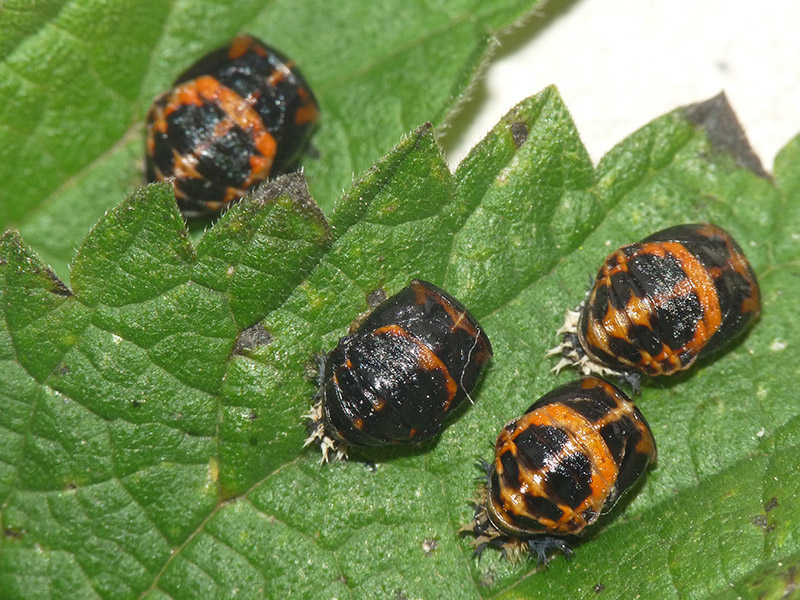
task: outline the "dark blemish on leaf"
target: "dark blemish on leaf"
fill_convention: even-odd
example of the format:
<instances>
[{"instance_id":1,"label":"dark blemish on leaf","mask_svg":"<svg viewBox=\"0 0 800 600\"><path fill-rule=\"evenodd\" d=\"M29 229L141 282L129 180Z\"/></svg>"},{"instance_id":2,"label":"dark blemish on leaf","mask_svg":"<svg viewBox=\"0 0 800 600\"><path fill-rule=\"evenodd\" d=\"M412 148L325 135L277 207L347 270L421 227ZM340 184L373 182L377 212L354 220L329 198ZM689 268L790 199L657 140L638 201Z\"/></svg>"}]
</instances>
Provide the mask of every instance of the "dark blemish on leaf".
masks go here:
<instances>
[{"instance_id":1,"label":"dark blemish on leaf","mask_svg":"<svg viewBox=\"0 0 800 600\"><path fill-rule=\"evenodd\" d=\"M756 526L765 529L766 532L772 532L775 528L775 524L770 524L766 514L775 509L778 505L778 501L776 497L772 497L764 506L765 515L758 515L753 518L752 523Z\"/></svg>"},{"instance_id":2,"label":"dark blemish on leaf","mask_svg":"<svg viewBox=\"0 0 800 600\"><path fill-rule=\"evenodd\" d=\"M6 538L13 540L21 540L24 536L26 532L22 529L14 527L9 526L4 529L3 533Z\"/></svg>"},{"instance_id":3,"label":"dark blemish on leaf","mask_svg":"<svg viewBox=\"0 0 800 600\"><path fill-rule=\"evenodd\" d=\"M142 406L142 402L137 399L133 399L131 403L134 408L138 408Z\"/></svg>"},{"instance_id":4,"label":"dark blemish on leaf","mask_svg":"<svg viewBox=\"0 0 800 600\"><path fill-rule=\"evenodd\" d=\"M428 538L423 541L422 546L423 551L426 557L430 557L434 553L437 548L438 544L438 540L434 538Z\"/></svg>"},{"instance_id":5,"label":"dark blemish on leaf","mask_svg":"<svg viewBox=\"0 0 800 600\"><path fill-rule=\"evenodd\" d=\"M329 225L322 211L310 195L305 176L302 172L295 172L280 176L257 187L251 194L254 201L252 207L263 207L278 200L283 197L287 197L306 214L308 218L322 226L323 232L323 241L332 241L332 233Z\"/></svg>"},{"instance_id":6,"label":"dark blemish on leaf","mask_svg":"<svg viewBox=\"0 0 800 600\"><path fill-rule=\"evenodd\" d=\"M47 278L51 280L53 287L48 290L52 293L64 297L69 297L73 295L71 290L67 287L51 269L45 267L43 273Z\"/></svg>"},{"instance_id":7,"label":"dark blemish on leaf","mask_svg":"<svg viewBox=\"0 0 800 600\"><path fill-rule=\"evenodd\" d=\"M529 131L526 123L519 121L512 123L510 129L513 140L517 148L520 148L527 140L529 135Z\"/></svg>"},{"instance_id":8,"label":"dark blemish on leaf","mask_svg":"<svg viewBox=\"0 0 800 600\"><path fill-rule=\"evenodd\" d=\"M767 517L764 515L756 515L758 516L754 517L752 523L757 526L766 529L768 524Z\"/></svg>"},{"instance_id":9,"label":"dark blemish on leaf","mask_svg":"<svg viewBox=\"0 0 800 600\"><path fill-rule=\"evenodd\" d=\"M431 134L433 127L432 123L429 121L424 124L420 126L414 131L409 134L409 137L415 138L413 142L414 149L418 147L424 138Z\"/></svg>"},{"instance_id":10,"label":"dark blemish on leaf","mask_svg":"<svg viewBox=\"0 0 800 600\"><path fill-rule=\"evenodd\" d=\"M363 322L371 313L371 312L387 298L387 293L382 287L378 287L365 296L368 306L368 310L361 313L350 323L348 333L353 334ZM379 261L383 260L383 256L380 256L376 259Z\"/></svg>"},{"instance_id":11,"label":"dark blemish on leaf","mask_svg":"<svg viewBox=\"0 0 800 600\"><path fill-rule=\"evenodd\" d=\"M381 287L374 290L367 295L366 298L367 303L370 308L373 309L383 302L387 297L386 291Z\"/></svg>"},{"instance_id":12,"label":"dark blemish on leaf","mask_svg":"<svg viewBox=\"0 0 800 600\"><path fill-rule=\"evenodd\" d=\"M606 589L605 585L601 582L599 582L594 586L593 591L597 594L602 593Z\"/></svg>"},{"instance_id":13,"label":"dark blemish on leaf","mask_svg":"<svg viewBox=\"0 0 800 600\"><path fill-rule=\"evenodd\" d=\"M716 150L726 152L732 156L737 164L766 179L771 179L763 167L759 158L753 150L740 123L727 98L723 92L708 100L684 107L684 113L689 120L696 125L703 128L711 144Z\"/></svg>"},{"instance_id":14,"label":"dark blemish on leaf","mask_svg":"<svg viewBox=\"0 0 800 600\"><path fill-rule=\"evenodd\" d=\"M257 418L257 414L255 410L251 410L248 416L248 419L251 421L255 421Z\"/></svg>"},{"instance_id":15,"label":"dark blemish on leaf","mask_svg":"<svg viewBox=\"0 0 800 600\"><path fill-rule=\"evenodd\" d=\"M78 489L78 485L74 482L70 481L68 481L64 483L64 489L68 491L74 491Z\"/></svg>"},{"instance_id":16,"label":"dark blemish on leaf","mask_svg":"<svg viewBox=\"0 0 800 600\"><path fill-rule=\"evenodd\" d=\"M405 593L401 590L396 590L394 598L394 600L408 600L408 598Z\"/></svg>"},{"instance_id":17,"label":"dark blemish on leaf","mask_svg":"<svg viewBox=\"0 0 800 600\"><path fill-rule=\"evenodd\" d=\"M268 345L272 340L272 334L266 329L262 323L257 323L241 332L237 339L232 352L233 355L241 355L258 347Z\"/></svg>"},{"instance_id":18,"label":"dark blemish on leaf","mask_svg":"<svg viewBox=\"0 0 800 600\"><path fill-rule=\"evenodd\" d=\"M253 436L249 438L249 442L250 446L257 446L258 444L258 440L256 436Z\"/></svg>"},{"instance_id":19,"label":"dark blemish on leaf","mask_svg":"<svg viewBox=\"0 0 800 600\"><path fill-rule=\"evenodd\" d=\"M0 257L0 266L7 264L7 260L4 257Z\"/></svg>"},{"instance_id":20,"label":"dark blemish on leaf","mask_svg":"<svg viewBox=\"0 0 800 600\"><path fill-rule=\"evenodd\" d=\"M68 297L72 296L72 292L65 286L62 287L56 286L48 290L52 293L64 297Z\"/></svg>"},{"instance_id":21,"label":"dark blemish on leaf","mask_svg":"<svg viewBox=\"0 0 800 600\"><path fill-rule=\"evenodd\" d=\"M69 366L63 363L60 363L56 371L58 375L66 375L70 374L71 370Z\"/></svg>"},{"instance_id":22,"label":"dark blemish on leaf","mask_svg":"<svg viewBox=\"0 0 800 600\"><path fill-rule=\"evenodd\" d=\"M364 464L365 468L371 473L373 473L377 472L377 466L374 462L370 461L366 461Z\"/></svg>"}]
</instances>

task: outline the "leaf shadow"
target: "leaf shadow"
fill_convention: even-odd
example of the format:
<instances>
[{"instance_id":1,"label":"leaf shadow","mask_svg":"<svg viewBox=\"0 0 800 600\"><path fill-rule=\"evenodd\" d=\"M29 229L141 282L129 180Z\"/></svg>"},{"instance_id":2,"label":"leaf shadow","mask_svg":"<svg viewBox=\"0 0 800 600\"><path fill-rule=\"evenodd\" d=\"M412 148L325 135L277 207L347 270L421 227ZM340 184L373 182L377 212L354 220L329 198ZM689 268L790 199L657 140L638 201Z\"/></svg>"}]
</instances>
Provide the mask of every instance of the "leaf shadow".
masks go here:
<instances>
[{"instance_id":1,"label":"leaf shadow","mask_svg":"<svg viewBox=\"0 0 800 600\"><path fill-rule=\"evenodd\" d=\"M642 393L646 395L646 390L650 388L666 390L670 390L678 386L682 385L695 376L698 370L706 368L730 353L735 353L745 342L748 339L753 328L761 319L760 316L749 328L744 334L720 348L707 355L699 358L689 369L667 376L653 377L649 377L644 380L642 387Z\"/></svg>"}]
</instances>

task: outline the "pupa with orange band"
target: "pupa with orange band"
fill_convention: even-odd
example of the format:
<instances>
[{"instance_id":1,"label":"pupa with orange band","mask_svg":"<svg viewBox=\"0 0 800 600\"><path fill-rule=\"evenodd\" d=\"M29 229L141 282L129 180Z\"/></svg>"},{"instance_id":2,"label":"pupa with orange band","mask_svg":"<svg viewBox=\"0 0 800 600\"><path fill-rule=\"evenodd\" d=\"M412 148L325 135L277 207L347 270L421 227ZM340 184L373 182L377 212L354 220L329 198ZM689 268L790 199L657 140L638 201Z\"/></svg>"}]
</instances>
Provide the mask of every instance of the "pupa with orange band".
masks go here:
<instances>
[{"instance_id":1,"label":"pupa with orange band","mask_svg":"<svg viewBox=\"0 0 800 600\"><path fill-rule=\"evenodd\" d=\"M172 181L179 208L186 217L215 215L263 181L293 169L319 118L317 103L303 76L292 61L251 35L240 35L225 46L207 54L179 76L171 89L155 99L147 114L146 152L146 177L148 181Z\"/></svg>"},{"instance_id":2,"label":"pupa with orange band","mask_svg":"<svg viewBox=\"0 0 800 600\"><path fill-rule=\"evenodd\" d=\"M319 442L325 462L332 451L339 458L344 457L346 446L376 446L400 443L418 443L433 437L439 432L445 418L473 391L492 352L490 341L480 324L459 302L443 290L425 281L414 279L409 285L379 304L349 335L342 338L331 352L320 358L319 389L316 402L308 416L309 437L306 443Z\"/></svg>"},{"instance_id":3,"label":"pupa with orange band","mask_svg":"<svg viewBox=\"0 0 800 600\"><path fill-rule=\"evenodd\" d=\"M669 375L691 367L698 359L726 345L747 329L760 315L760 292L756 277L741 248L728 232L712 223L678 225L655 233L638 242L621 247L605 259L586 298L576 311L568 311L564 326L558 331L564 342L549 352L563 357L553 370L575 364L583 374L616 375L630 382L637 394L642 376Z\"/></svg>"},{"instance_id":4,"label":"pupa with orange band","mask_svg":"<svg viewBox=\"0 0 800 600\"><path fill-rule=\"evenodd\" d=\"M573 554L567 541L594 523L601 514L610 511L620 496L630 489L656 458L656 446L650 427L639 410L619 388L597 377L587 377L559 387L544 395L521 416L510 421L504 426L495 443L495 455L492 463L482 463L487 477L475 507L475 518L461 531L474 535L473 545L478 556L488 547L498 547L508 558L518 558L527 554L547 564L549 550L558 549L569 558Z\"/></svg>"}]
</instances>

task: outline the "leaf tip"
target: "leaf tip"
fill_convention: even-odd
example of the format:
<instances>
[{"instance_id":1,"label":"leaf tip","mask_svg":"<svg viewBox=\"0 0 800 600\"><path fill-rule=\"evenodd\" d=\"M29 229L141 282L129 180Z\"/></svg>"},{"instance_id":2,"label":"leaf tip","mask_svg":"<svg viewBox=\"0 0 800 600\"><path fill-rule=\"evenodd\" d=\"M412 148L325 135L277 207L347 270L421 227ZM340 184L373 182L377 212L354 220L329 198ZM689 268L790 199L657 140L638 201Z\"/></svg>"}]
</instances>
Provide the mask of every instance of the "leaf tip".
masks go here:
<instances>
[{"instance_id":1,"label":"leaf tip","mask_svg":"<svg viewBox=\"0 0 800 600\"><path fill-rule=\"evenodd\" d=\"M73 292L58 276L50 266L42 261L36 252L26 244L18 230L12 228L5 231L0 239L0 267L6 266L10 262L23 270L39 277L44 281L43 288L56 295L64 297L72 296Z\"/></svg>"},{"instance_id":2,"label":"leaf tip","mask_svg":"<svg viewBox=\"0 0 800 600\"><path fill-rule=\"evenodd\" d=\"M0 243L4 244L15 243L21 243L22 239L20 234L18 230L14 228L10 228L5 231L0 239Z\"/></svg>"},{"instance_id":3,"label":"leaf tip","mask_svg":"<svg viewBox=\"0 0 800 600\"><path fill-rule=\"evenodd\" d=\"M703 128L710 143L716 150L725 152L731 155L738 165L749 170L761 178L771 178L762 165L760 159L751 146L745 132L736 115L725 93L721 92L715 96L707 100L683 107L684 115L696 126Z\"/></svg>"},{"instance_id":4,"label":"leaf tip","mask_svg":"<svg viewBox=\"0 0 800 600\"><path fill-rule=\"evenodd\" d=\"M318 240L322 243L330 242L333 236L330 226L324 214L310 193L305 175L301 170L285 174L269 180L256 187L240 201L231 206L213 226L205 231L203 239L206 240L209 234L215 235L230 228L237 229L245 223L255 225L256 221L260 222L271 205L280 205L314 225Z\"/></svg>"}]
</instances>

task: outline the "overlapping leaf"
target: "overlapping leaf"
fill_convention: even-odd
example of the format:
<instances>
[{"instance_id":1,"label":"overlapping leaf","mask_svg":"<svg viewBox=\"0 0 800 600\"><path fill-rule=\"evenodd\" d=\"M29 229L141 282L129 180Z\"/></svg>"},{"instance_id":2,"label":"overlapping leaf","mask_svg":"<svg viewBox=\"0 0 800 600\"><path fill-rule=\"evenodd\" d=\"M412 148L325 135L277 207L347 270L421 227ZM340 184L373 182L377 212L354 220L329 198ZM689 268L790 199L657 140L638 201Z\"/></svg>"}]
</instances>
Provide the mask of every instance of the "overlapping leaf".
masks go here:
<instances>
[{"instance_id":1,"label":"overlapping leaf","mask_svg":"<svg viewBox=\"0 0 800 600\"><path fill-rule=\"evenodd\" d=\"M14 226L63 279L69 276L66 267L94 221L142 183L144 115L152 99L170 86L175 77L199 57L243 31L253 33L290 56L299 65L320 101L323 118L313 143L315 158L309 157L303 162L315 200L327 210L331 208L356 173L363 171L392 146L400 136L427 119L440 124L472 80L490 48L493 35L532 8L536 0L498 0L488 3L471 0L415 0L405 3L315 0L266 2L262 0L56 0L32 3L28 0L6 0L0 7L0 176L0 230Z\"/></svg>"}]
</instances>

